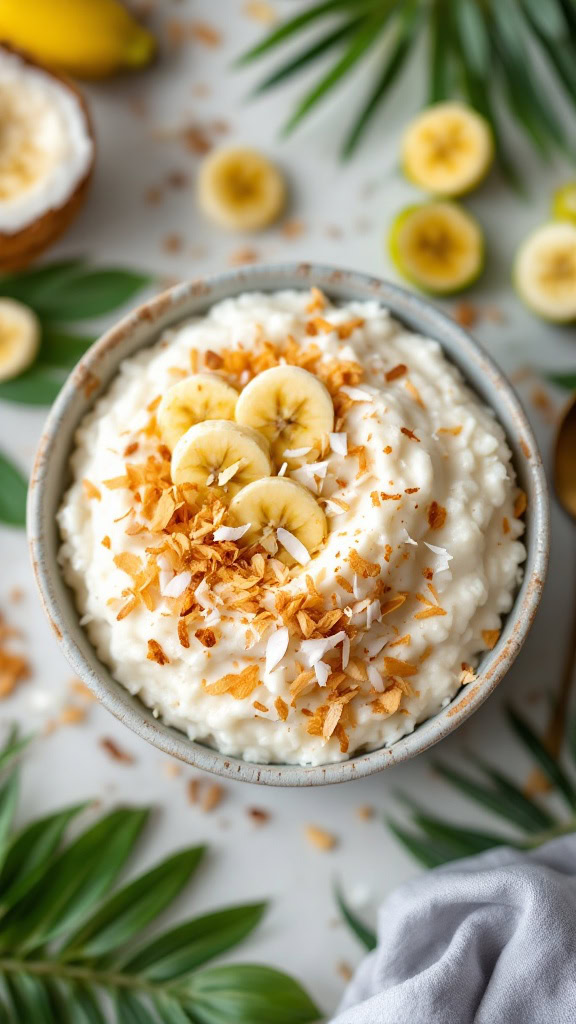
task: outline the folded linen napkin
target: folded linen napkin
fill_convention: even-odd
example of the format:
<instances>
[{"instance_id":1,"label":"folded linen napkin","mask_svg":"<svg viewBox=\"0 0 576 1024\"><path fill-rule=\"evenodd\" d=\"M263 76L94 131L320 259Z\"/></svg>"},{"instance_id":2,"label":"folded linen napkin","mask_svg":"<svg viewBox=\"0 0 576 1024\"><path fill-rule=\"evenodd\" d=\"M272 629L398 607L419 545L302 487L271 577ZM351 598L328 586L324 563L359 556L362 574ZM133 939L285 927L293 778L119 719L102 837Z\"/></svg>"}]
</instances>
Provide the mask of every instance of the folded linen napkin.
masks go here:
<instances>
[{"instance_id":1,"label":"folded linen napkin","mask_svg":"<svg viewBox=\"0 0 576 1024\"><path fill-rule=\"evenodd\" d=\"M569 834L527 854L503 847L435 869L398 888L386 901L379 912L377 949L366 958L349 986L339 1013L332 1024L576 1024L576 836Z\"/></svg>"}]
</instances>

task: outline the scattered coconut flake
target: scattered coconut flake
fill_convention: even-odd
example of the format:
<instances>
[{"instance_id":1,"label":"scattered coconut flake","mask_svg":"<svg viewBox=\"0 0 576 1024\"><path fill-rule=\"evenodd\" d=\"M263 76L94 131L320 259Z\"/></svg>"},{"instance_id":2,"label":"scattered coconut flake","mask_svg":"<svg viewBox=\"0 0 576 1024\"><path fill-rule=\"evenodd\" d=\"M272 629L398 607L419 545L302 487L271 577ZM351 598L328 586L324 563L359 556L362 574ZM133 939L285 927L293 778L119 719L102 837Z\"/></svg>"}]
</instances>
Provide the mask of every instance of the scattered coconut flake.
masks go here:
<instances>
[{"instance_id":1,"label":"scattered coconut flake","mask_svg":"<svg viewBox=\"0 0 576 1024\"><path fill-rule=\"evenodd\" d=\"M406 529L403 526L400 539L402 543L412 544L410 545L418 546L418 542L413 539L408 533Z\"/></svg>"},{"instance_id":2,"label":"scattered coconut flake","mask_svg":"<svg viewBox=\"0 0 576 1024\"><path fill-rule=\"evenodd\" d=\"M373 396L369 393L360 389L346 385L342 385L339 390L355 401L360 402L373 402Z\"/></svg>"},{"instance_id":3,"label":"scattered coconut flake","mask_svg":"<svg viewBox=\"0 0 576 1024\"><path fill-rule=\"evenodd\" d=\"M357 601L361 599L360 588L360 580L358 574L355 573L353 577L353 594Z\"/></svg>"},{"instance_id":4,"label":"scattered coconut flake","mask_svg":"<svg viewBox=\"0 0 576 1024\"><path fill-rule=\"evenodd\" d=\"M325 512L328 517L334 517L339 516L344 514L346 510L329 499L325 499Z\"/></svg>"},{"instance_id":5,"label":"scattered coconut flake","mask_svg":"<svg viewBox=\"0 0 576 1024\"><path fill-rule=\"evenodd\" d=\"M291 449L287 449L283 452L284 458L295 458L302 457L308 454L312 449L311 445L299 448Z\"/></svg>"},{"instance_id":6,"label":"scattered coconut flake","mask_svg":"<svg viewBox=\"0 0 576 1024\"><path fill-rule=\"evenodd\" d=\"M380 601L375 598L369 605L366 612L367 623L366 624L368 630L374 621L378 621L381 617Z\"/></svg>"},{"instance_id":7,"label":"scattered coconut flake","mask_svg":"<svg viewBox=\"0 0 576 1024\"><path fill-rule=\"evenodd\" d=\"M281 467L277 475L282 478L285 474L287 469L287 462L284 462Z\"/></svg>"},{"instance_id":8,"label":"scattered coconut flake","mask_svg":"<svg viewBox=\"0 0 576 1024\"><path fill-rule=\"evenodd\" d=\"M220 613L217 609L213 609L204 619L205 627L211 627L217 625L221 622L221 617Z\"/></svg>"},{"instance_id":9,"label":"scattered coconut flake","mask_svg":"<svg viewBox=\"0 0 576 1024\"><path fill-rule=\"evenodd\" d=\"M275 533L278 541L297 562L302 565L306 565L310 560L310 554L304 545L295 535L280 526Z\"/></svg>"},{"instance_id":10,"label":"scattered coconut flake","mask_svg":"<svg viewBox=\"0 0 576 1024\"><path fill-rule=\"evenodd\" d=\"M82 627L91 623L94 619L93 613L86 613L80 618L79 623Z\"/></svg>"},{"instance_id":11,"label":"scattered coconut flake","mask_svg":"<svg viewBox=\"0 0 576 1024\"><path fill-rule=\"evenodd\" d=\"M288 647L289 639L289 632L287 627L281 627L272 634L267 641L266 652L266 672L270 672L277 666L284 656Z\"/></svg>"},{"instance_id":12,"label":"scattered coconut flake","mask_svg":"<svg viewBox=\"0 0 576 1024\"><path fill-rule=\"evenodd\" d=\"M345 456L347 455L348 447L347 433L329 433L330 446L333 452L338 455Z\"/></svg>"},{"instance_id":13,"label":"scattered coconut flake","mask_svg":"<svg viewBox=\"0 0 576 1024\"><path fill-rule=\"evenodd\" d=\"M438 556L439 562L436 568L435 572L443 572L449 570L449 563L453 558L445 548L433 545L425 541L424 543L432 552Z\"/></svg>"},{"instance_id":14,"label":"scattered coconut flake","mask_svg":"<svg viewBox=\"0 0 576 1024\"><path fill-rule=\"evenodd\" d=\"M302 654L306 659L310 668L315 666L324 656L328 652L333 649L340 643L347 639L347 634L342 630L331 636L308 640L304 640L299 647Z\"/></svg>"},{"instance_id":15,"label":"scattered coconut flake","mask_svg":"<svg viewBox=\"0 0 576 1024\"><path fill-rule=\"evenodd\" d=\"M365 647L368 657L373 658L378 655L388 642L388 635L383 635L367 643Z\"/></svg>"},{"instance_id":16,"label":"scattered coconut flake","mask_svg":"<svg viewBox=\"0 0 576 1024\"><path fill-rule=\"evenodd\" d=\"M342 642L342 669L345 670L348 666L350 654L350 640L347 635Z\"/></svg>"},{"instance_id":17,"label":"scattered coconut flake","mask_svg":"<svg viewBox=\"0 0 576 1024\"><path fill-rule=\"evenodd\" d=\"M210 588L208 585L206 578L204 578L196 589L194 595L196 600L202 608L209 610L213 610L213 596Z\"/></svg>"},{"instance_id":18,"label":"scattered coconut flake","mask_svg":"<svg viewBox=\"0 0 576 1024\"><path fill-rule=\"evenodd\" d=\"M175 575L165 587L161 590L162 596L170 598L177 598L181 597L191 583L192 575L188 570Z\"/></svg>"},{"instance_id":19,"label":"scattered coconut flake","mask_svg":"<svg viewBox=\"0 0 576 1024\"><path fill-rule=\"evenodd\" d=\"M215 475L214 473L210 473L206 479L206 486L210 486L213 485L215 479Z\"/></svg>"},{"instance_id":20,"label":"scattered coconut flake","mask_svg":"<svg viewBox=\"0 0 576 1024\"><path fill-rule=\"evenodd\" d=\"M314 670L316 675L316 679L319 686L322 687L326 686L327 681L331 671L331 668L329 664L321 660L314 665Z\"/></svg>"},{"instance_id":21,"label":"scattered coconut flake","mask_svg":"<svg viewBox=\"0 0 576 1024\"><path fill-rule=\"evenodd\" d=\"M219 473L218 478L218 486L224 486L234 477L236 473L246 465L248 460L245 457L241 458L226 469Z\"/></svg>"},{"instance_id":22,"label":"scattered coconut flake","mask_svg":"<svg viewBox=\"0 0 576 1024\"><path fill-rule=\"evenodd\" d=\"M366 667L369 680L374 689L380 692L384 692L384 681L381 674L378 670L375 665L368 664Z\"/></svg>"},{"instance_id":23,"label":"scattered coconut flake","mask_svg":"<svg viewBox=\"0 0 576 1024\"><path fill-rule=\"evenodd\" d=\"M238 527L221 526L215 531L213 536L215 541L235 541L241 538L251 528L251 522L242 526Z\"/></svg>"}]
</instances>

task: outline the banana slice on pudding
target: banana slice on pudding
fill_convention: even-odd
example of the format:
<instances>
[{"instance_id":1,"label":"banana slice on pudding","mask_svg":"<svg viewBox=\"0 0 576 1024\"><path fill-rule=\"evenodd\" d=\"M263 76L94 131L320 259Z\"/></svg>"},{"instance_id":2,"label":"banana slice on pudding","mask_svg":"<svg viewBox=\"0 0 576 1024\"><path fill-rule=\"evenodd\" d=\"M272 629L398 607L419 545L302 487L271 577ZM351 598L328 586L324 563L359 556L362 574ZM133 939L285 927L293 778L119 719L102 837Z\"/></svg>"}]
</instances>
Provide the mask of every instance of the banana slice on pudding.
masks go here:
<instances>
[{"instance_id":1,"label":"banana slice on pudding","mask_svg":"<svg viewBox=\"0 0 576 1024\"><path fill-rule=\"evenodd\" d=\"M270 443L273 455L279 466L285 461L291 466L299 464L303 461L314 461L319 455L324 437L333 430L334 418L334 406L328 390L318 378L300 367L283 365L266 370L255 377L244 389L239 396L235 413L237 422L251 427L263 433ZM287 453L302 452L298 456Z\"/></svg>"},{"instance_id":2,"label":"banana slice on pudding","mask_svg":"<svg viewBox=\"0 0 576 1024\"><path fill-rule=\"evenodd\" d=\"M7 298L0 298L0 381L7 381L19 375L30 366L37 354L40 342L41 331L39 321L36 315L30 308L15 300Z\"/></svg>"},{"instance_id":3,"label":"banana slice on pudding","mask_svg":"<svg viewBox=\"0 0 576 1024\"><path fill-rule=\"evenodd\" d=\"M163 397L158 409L157 418L162 437L166 445L173 450L180 439L192 425L209 420L233 420L238 394L234 388L216 375L200 373L186 378L171 386Z\"/></svg>"},{"instance_id":4,"label":"banana slice on pudding","mask_svg":"<svg viewBox=\"0 0 576 1024\"><path fill-rule=\"evenodd\" d=\"M437 196L454 197L466 194L476 187L488 173L494 157L494 143L491 129L487 121L474 110L464 104L456 102L448 102L434 105L423 111L407 128L402 143L402 163L406 176L418 186Z\"/></svg>"},{"instance_id":5,"label":"banana slice on pudding","mask_svg":"<svg viewBox=\"0 0 576 1024\"><path fill-rule=\"evenodd\" d=\"M312 495L304 486L284 477L269 477L251 483L238 492L230 504L230 515L238 525L249 525L249 529L242 538L241 543L250 545L263 539L267 534L275 533L280 545L278 556L289 565L299 561L305 564L307 555L312 556L326 540L328 529L325 514ZM301 552L298 545L306 550Z\"/></svg>"},{"instance_id":6,"label":"banana slice on pudding","mask_svg":"<svg viewBox=\"0 0 576 1024\"><path fill-rule=\"evenodd\" d=\"M198 200L200 207L209 218L224 228L236 231L260 231L279 218L286 204L286 188L284 179L277 167L257 151L243 147L225 147L215 151L204 160L198 177Z\"/></svg>"},{"instance_id":7,"label":"banana slice on pudding","mask_svg":"<svg viewBox=\"0 0 576 1024\"><path fill-rule=\"evenodd\" d=\"M270 474L272 470L268 444L265 438L250 428L225 420L210 420L194 425L181 437L174 449L171 466L173 482L178 485L191 484L200 488L213 487L221 494L233 495L241 488Z\"/></svg>"}]
</instances>

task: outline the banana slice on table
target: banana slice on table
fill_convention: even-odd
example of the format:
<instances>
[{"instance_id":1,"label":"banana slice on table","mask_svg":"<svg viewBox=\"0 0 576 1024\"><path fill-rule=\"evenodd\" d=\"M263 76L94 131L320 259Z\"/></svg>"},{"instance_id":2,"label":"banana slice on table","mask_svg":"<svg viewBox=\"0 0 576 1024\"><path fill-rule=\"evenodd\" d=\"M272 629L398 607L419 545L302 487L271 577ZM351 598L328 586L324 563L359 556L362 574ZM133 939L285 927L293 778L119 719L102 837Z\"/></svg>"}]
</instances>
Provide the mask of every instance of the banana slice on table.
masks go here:
<instances>
[{"instance_id":1,"label":"banana slice on table","mask_svg":"<svg viewBox=\"0 0 576 1024\"><path fill-rule=\"evenodd\" d=\"M326 387L317 377L300 367L281 365L264 371L256 376L241 392L236 407L236 420L263 433L270 443L273 455L279 466L285 461L291 466L298 465L305 461L314 461L319 455L324 437L333 430L334 410L332 399ZM297 451L307 449L301 456L290 456L285 453Z\"/></svg>"},{"instance_id":2,"label":"banana slice on table","mask_svg":"<svg viewBox=\"0 0 576 1024\"><path fill-rule=\"evenodd\" d=\"M328 529L325 514L312 495L304 486L284 477L269 477L250 484L237 493L230 505L230 514L238 525L251 525L241 541L242 545L257 543L268 533L282 529L292 535L306 550L311 557L326 540ZM298 560L283 545L281 537L278 556L289 565ZM286 537L286 543L291 544L290 539Z\"/></svg>"},{"instance_id":3,"label":"banana slice on table","mask_svg":"<svg viewBox=\"0 0 576 1024\"><path fill-rule=\"evenodd\" d=\"M202 487L213 487L221 494L233 495L241 488L254 481L270 475L272 468L266 438L249 428L226 420L210 420L194 425L181 437L174 449L171 466L173 482L178 485L193 484Z\"/></svg>"},{"instance_id":4,"label":"banana slice on table","mask_svg":"<svg viewBox=\"0 0 576 1024\"><path fill-rule=\"evenodd\" d=\"M0 381L7 381L19 375L29 367L36 357L39 348L41 332L40 324L36 315L30 308L15 300L0 297Z\"/></svg>"},{"instance_id":5,"label":"banana slice on table","mask_svg":"<svg viewBox=\"0 0 576 1024\"><path fill-rule=\"evenodd\" d=\"M555 218L561 220L566 220L576 224L576 181L571 181L562 186L555 191L553 199L552 213Z\"/></svg>"},{"instance_id":6,"label":"banana slice on table","mask_svg":"<svg viewBox=\"0 0 576 1024\"><path fill-rule=\"evenodd\" d=\"M576 322L576 225L566 222L559 221L547 224L535 230L521 246L516 257L514 275L516 286L521 297L532 311L546 320L562 323Z\"/></svg>"},{"instance_id":7,"label":"banana slice on table","mask_svg":"<svg viewBox=\"0 0 576 1024\"><path fill-rule=\"evenodd\" d=\"M209 420L233 420L238 394L236 390L215 374L200 374L193 375L182 380L170 387L163 397L157 411L157 419L164 442L172 450L183 435L192 425Z\"/></svg>"},{"instance_id":8,"label":"banana slice on table","mask_svg":"<svg viewBox=\"0 0 576 1024\"><path fill-rule=\"evenodd\" d=\"M446 201L433 201L409 207L398 215L392 225L389 238L390 255L400 273L422 290L437 295L453 294L472 284L481 274L484 264L484 240L481 228L471 215L457 204Z\"/></svg>"},{"instance_id":9,"label":"banana slice on table","mask_svg":"<svg viewBox=\"0 0 576 1024\"><path fill-rule=\"evenodd\" d=\"M198 179L198 200L200 207L207 216L221 226L234 231L258 231L268 226L280 216L286 204L286 185L283 177L275 165L258 152L244 147L225 147L215 151L203 160Z\"/></svg>"},{"instance_id":10,"label":"banana slice on table","mask_svg":"<svg viewBox=\"0 0 576 1024\"><path fill-rule=\"evenodd\" d=\"M448 102L434 105L426 110L409 124L402 141L402 164L406 176L418 186L435 195L447 197L456 197L471 191L483 180L489 170L494 158L494 143L491 128L487 121L474 110L461 103Z\"/></svg>"}]
</instances>

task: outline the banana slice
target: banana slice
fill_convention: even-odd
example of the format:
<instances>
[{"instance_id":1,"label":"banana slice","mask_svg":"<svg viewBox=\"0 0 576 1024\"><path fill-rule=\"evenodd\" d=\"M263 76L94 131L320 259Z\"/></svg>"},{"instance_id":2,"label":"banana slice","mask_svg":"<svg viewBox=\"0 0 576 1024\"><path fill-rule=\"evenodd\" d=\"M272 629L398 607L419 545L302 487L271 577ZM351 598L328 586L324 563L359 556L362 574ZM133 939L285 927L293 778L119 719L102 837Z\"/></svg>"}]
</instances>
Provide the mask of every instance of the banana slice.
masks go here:
<instances>
[{"instance_id":1,"label":"banana slice","mask_svg":"<svg viewBox=\"0 0 576 1024\"><path fill-rule=\"evenodd\" d=\"M456 203L437 201L409 207L399 214L393 222L389 238L390 255L400 273L422 290L437 295L453 294L472 284L481 274L484 263L484 241L481 228L468 212Z\"/></svg>"},{"instance_id":2,"label":"banana slice","mask_svg":"<svg viewBox=\"0 0 576 1024\"><path fill-rule=\"evenodd\" d=\"M556 219L569 221L576 224L576 181L571 181L560 187L554 194L552 211L553 215Z\"/></svg>"},{"instance_id":3,"label":"banana slice","mask_svg":"<svg viewBox=\"0 0 576 1024\"><path fill-rule=\"evenodd\" d=\"M297 539L305 548L309 555L313 555L326 540L328 531L326 516L309 490L292 480L282 477L269 477L250 484L237 493L230 505L230 514L238 525L250 524L250 528L243 537L241 543L250 545L259 541L266 535L281 528ZM277 556L288 564L293 564L297 559L290 554L286 547L281 547Z\"/></svg>"},{"instance_id":4,"label":"banana slice","mask_svg":"<svg viewBox=\"0 0 576 1024\"><path fill-rule=\"evenodd\" d=\"M318 457L324 437L333 430L334 418L334 408L330 394L322 382L311 373L299 367L282 365L264 371L256 376L241 392L236 407L236 420L263 433L271 444L273 456L279 466L285 461L291 466L298 465L305 461L313 461ZM300 456L290 456L285 453L303 450Z\"/></svg>"},{"instance_id":5,"label":"banana slice","mask_svg":"<svg viewBox=\"0 0 576 1024\"><path fill-rule=\"evenodd\" d=\"M233 495L241 488L252 482L269 476L272 470L266 438L249 428L226 420L208 420L192 426L180 439L174 449L171 466L173 482L178 485L194 484L201 488L212 487L220 494Z\"/></svg>"},{"instance_id":6,"label":"banana slice","mask_svg":"<svg viewBox=\"0 0 576 1024\"><path fill-rule=\"evenodd\" d=\"M242 147L226 147L215 151L206 158L201 167L198 180L198 199L200 207L208 217L221 226L234 231L258 231L265 228L280 216L286 204L286 188L284 179L278 169L266 158L256 151Z\"/></svg>"},{"instance_id":7,"label":"banana slice","mask_svg":"<svg viewBox=\"0 0 576 1024\"><path fill-rule=\"evenodd\" d=\"M402 141L402 161L405 174L416 185L437 196L456 197L471 191L483 180L489 170L494 158L494 145L492 133L488 122L472 109L461 103L450 102L437 104L427 109L408 126Z\"/></svg>"},{"instance_id":8,"label":"banana slice","mask_svg":"<svg viewBox=\"0 0 576 1024\"><path fill-rule=\"evenodd\" d=\"M41 330L38 318L30 308L17 301L6 298L0 298L0 381L7 381L19 375L31 365L37 354L40 342Z\"/></svg>"},{"instance_id":9,"label":"banana slice","mask_svg":"<svg viewBox=\"0 0 576 1024\"><path fill-rule=\"evenodd\" d=\"M209 420L233 420L238 394L235 389L219 377L212 374L196 374L180 381L167 390L158 408L157 418L163 440L172 451L179 440L193 424Z\"/></svg>"},{"instance_id":10,"label":"banana slice","mask_svg":"<svg viewBox=\"0 0 576 1024\"><path fill-rule=\"evenodd\" d=\"M538 315L548 320L560 323L576 322L576 225L559 221L547 224L535 230L521 246L516 258L514 274L516 286L522 299Z\"/></svg>"}]
</instances>

